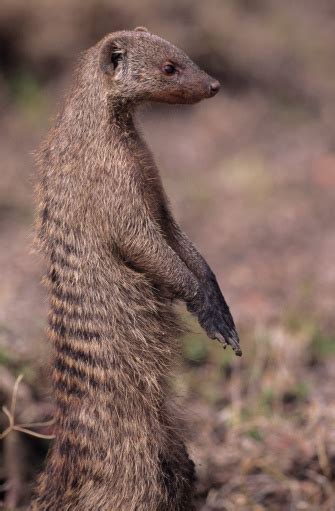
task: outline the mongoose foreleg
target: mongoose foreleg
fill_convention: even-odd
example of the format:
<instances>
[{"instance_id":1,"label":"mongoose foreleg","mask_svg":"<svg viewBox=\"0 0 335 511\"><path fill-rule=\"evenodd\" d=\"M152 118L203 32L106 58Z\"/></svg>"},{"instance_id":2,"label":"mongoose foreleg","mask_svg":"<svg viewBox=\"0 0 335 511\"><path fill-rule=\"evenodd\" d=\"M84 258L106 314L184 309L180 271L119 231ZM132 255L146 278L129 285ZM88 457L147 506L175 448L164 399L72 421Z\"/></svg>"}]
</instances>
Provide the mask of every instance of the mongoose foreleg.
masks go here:
<instances>
[{"instance_id":1,"label":"mongoose foreleg","mask_svg":"<svg viewBox=\"0 0 335 511\"><path fill-rule=\"evenodd\" d=\"M231 345L236 355L240 356L242 353L239 345L239 341L233 319L228 306L217 282L216 277L206 261L186 235L180 228L172 216L170 212L166 215L167 221L166 226L170 246L171 246L192 273L197 277L199 284L199 292L193 301L187 303L188 309L197 316L200 324L204 329L209 337L220 341L226 347L227 344Z\"/></svg>"},{"instance_id":2,"label":"mongoose foreleg","mask_svg":"<svg viewBox=\"0 0 335 511\"><path fill-rule=\"evenodd\" d=\"M219 340L224 346L231 345L236 355L241 356L242 352L239 345L239 339L231 313L218 284L215 275L207 263L188 238L181 230L173 218L167 205L163 205L164 233L154 221L150 220L150 215L145 207L145 203L139 201L140 193L134 193L134 182L133 186L129 186L128 193L131 197L133 207L132 214L123 206L124 202L118 204L118 217L120 237L118 241L127 259L138 268L150 275L153 281L163 282L176 298L186 302L188 310L196 316L200 324L210 338Z\"/></svg>"}]
</instances>

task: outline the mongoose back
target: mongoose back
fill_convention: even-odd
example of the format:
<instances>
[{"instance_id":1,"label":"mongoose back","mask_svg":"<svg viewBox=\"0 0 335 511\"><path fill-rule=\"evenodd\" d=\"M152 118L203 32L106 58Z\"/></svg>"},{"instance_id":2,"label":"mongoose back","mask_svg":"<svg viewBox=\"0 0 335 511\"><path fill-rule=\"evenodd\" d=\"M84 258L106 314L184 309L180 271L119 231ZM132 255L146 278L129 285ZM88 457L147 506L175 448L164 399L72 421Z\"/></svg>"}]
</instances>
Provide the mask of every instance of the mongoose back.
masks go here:
<instances>
[{"instance_id":1,"label":"mongoose back","mask_svg":"<svg viewBox=\"0 0 335 511\"><path fill-rule=\"evenodd\" d=\"M182 328L174 308L175 300L183 300L210 337L231 345L237 354L241 354L233 320L211 269L173 219L153 158L134 123L134 112L140 103L150 101L170 103L194 103L217 94L220 84L195 65L184 52L159 37L140 29L111 33L82 55L76 69L73 85L64 107L38 156L40 170L38 238L49 262L48 281L50 298L49 335L54 346L53 385L56 408L56 437L49 452L45 468L39 479L31 510L59 511L190 511L193 507L194 466L186 451L178 421L169 404L169 376Z\"/></svg>"}]
</instances>

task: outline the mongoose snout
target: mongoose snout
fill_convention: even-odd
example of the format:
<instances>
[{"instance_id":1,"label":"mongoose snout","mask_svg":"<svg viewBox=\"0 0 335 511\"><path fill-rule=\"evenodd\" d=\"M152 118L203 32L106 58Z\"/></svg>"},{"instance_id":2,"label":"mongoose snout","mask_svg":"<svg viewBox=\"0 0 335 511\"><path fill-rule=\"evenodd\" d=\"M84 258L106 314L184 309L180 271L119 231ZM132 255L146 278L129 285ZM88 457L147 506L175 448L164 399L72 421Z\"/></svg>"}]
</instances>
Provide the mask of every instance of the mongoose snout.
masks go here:
<instances>
[{"instance_id":1,"label":"mongoose snout","mask_svg":"<svg viewBox=\"0 0 335 511\"><path fill-rule=\"evenodd\" d=\"M220 82L217 80L215 80L211 82L210 87L210 92L211 96L213 96L217 94L220 89Z\"/></svg>"}]
</instances>

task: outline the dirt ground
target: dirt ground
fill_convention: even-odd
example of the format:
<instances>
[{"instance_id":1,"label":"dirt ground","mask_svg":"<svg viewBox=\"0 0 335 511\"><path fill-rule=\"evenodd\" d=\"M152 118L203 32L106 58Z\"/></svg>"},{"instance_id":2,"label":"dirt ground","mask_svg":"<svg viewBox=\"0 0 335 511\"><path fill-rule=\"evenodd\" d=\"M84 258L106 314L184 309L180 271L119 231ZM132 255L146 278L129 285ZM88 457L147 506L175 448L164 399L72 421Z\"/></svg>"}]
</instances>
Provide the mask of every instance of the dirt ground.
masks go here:
<instances>
[{"instance_id":1,"label":"dirt ground","mask_svg":"<svg viewBox=\"0 0 335 511\"><path fill-rule=\"evenodd\" d=\"M8 405L17 375L25 375L18 392L17 421L28 423L52 417L48 364L49 348L45 340L47 300L41 281L45 262L32 250L34 207L34 175L33 153L53 118L69 79L72 57L110 30L142 24L183 46L198 63L222 81L222 90L216 98L191 107L147 106L139 115L142 128L158 162L177 219L211 265L217 276L238 325L244 354L241 361L206 337L182 309L192 331L182 342L183 358L174 381L189 427L189 448L197 465L198 479L197 501L202 511L245 511L282 510L333 511L335 507L335 397L334 393L335 361L334 306L335 278L335 156L334 133L335 95L334 81L335 11L331 0L296 2L255 1L199 2L175 2L157 7L151 1L123 3L91 0L81 7L77 1L55 3L34 0L28 11L26 2L5 0L0 15L0 144L1 160L0 195L0 402ZM29 501L31 484L44 459L49 441L11 432L0 444L0 500L6 509L19 509ZM4 413L0 418L1 431L8 426ZM37 430L49 435L52 426Z\"/></svg>"}]
</instances>

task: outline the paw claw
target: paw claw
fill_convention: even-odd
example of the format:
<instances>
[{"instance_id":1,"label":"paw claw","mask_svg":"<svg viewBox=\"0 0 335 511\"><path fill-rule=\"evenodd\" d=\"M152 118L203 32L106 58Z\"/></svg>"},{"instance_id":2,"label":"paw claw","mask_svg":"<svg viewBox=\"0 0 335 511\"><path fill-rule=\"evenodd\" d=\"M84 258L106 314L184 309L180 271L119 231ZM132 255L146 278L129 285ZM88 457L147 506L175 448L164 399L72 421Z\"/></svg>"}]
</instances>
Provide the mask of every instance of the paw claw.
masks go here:
<instances>
[{"instance_id":1,"label":"paw claw","mask_svg":"<svg viewBox=\"0 0 335 511\"><path fill-rule=\"evenodd\" d=\"M218 331L215 335L216 339L223 344L223 347L225 350L227 346L230 345L235 353L236 356L242 356L242 352L239 343L238 339L236 338L229 337L227 341Z\"/></svg>"}]
</instances>

